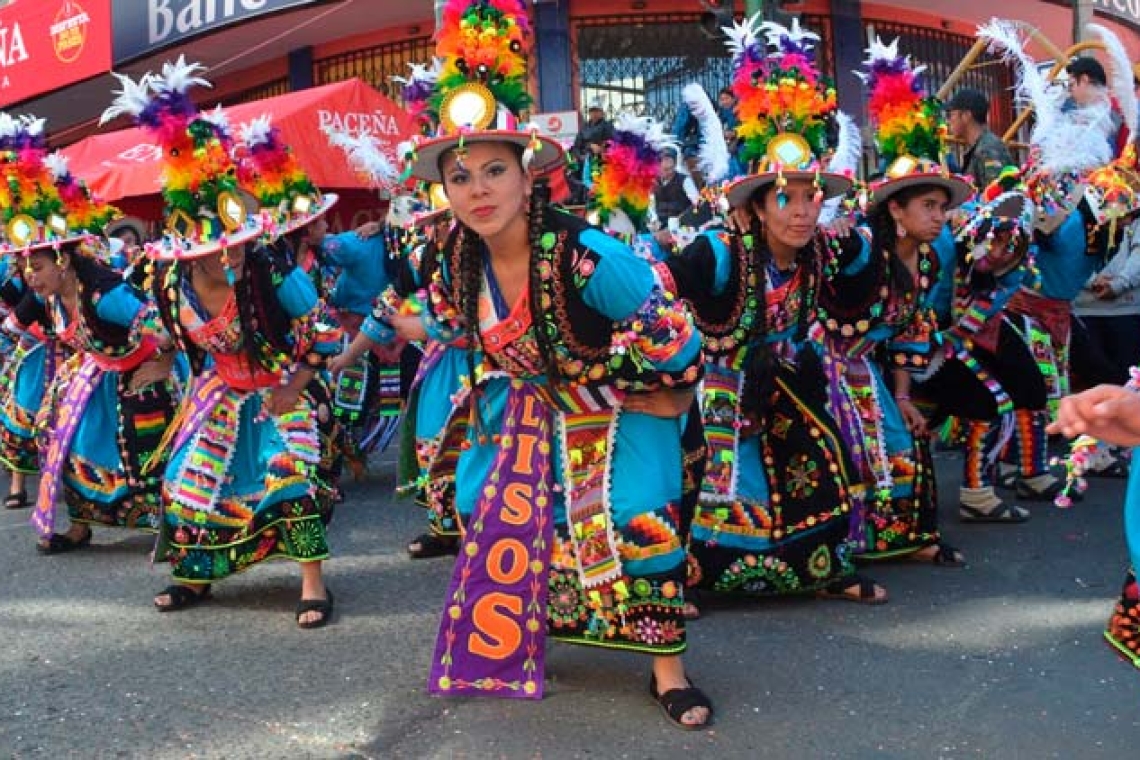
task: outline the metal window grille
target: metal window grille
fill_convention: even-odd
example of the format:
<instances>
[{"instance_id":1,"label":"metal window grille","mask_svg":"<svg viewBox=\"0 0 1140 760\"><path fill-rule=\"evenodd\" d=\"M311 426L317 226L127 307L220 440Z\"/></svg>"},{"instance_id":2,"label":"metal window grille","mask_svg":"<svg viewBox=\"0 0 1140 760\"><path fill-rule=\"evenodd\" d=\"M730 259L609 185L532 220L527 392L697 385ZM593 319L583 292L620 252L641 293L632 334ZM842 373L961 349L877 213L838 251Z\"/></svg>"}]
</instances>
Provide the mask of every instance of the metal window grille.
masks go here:
<instances>
[{"instance_id":1,"label":"metal window grille","mask_svg":"<svg viewBox=\"0 0 1140 760\"><path fill-rule=\"evenodd\" d=\"M671 124L682 102L681 91L690 82L699 82L714 100L718 91L731 82L731 60L723 40L710 38L701 33L698 13L673 13L588 17L572 20L575 48L575 69L578 73L577 87L580 107L599 98L611 117L623 112L652 116L667 126ZM826 73L831 71L830 20L826 17L803 15L800 23L822 35L818 47L821 69Z\"/></svg>"},{"instance_id":2,"label":"metal window grille","mask_svg":"<svg viewBox=\"0 0 1140 760\"><path fill-rule=\"evenodd\" d=\"M434 46L430 36L422 36L397 41L321 59L314 63L314 84L322 85L357 77L367 82L379 91L396 102L402 104L400 86L390 80L394 76L405 76L409 73L408 62L429 63L434 53Z\"/></svg>"},{"instance_id":3,"label":"metal window grille","mask_svg":"<svg viewBox=\"0 0 1140 760\"><path fill-rule=\"evenodd\" d=\"M898 36L900 50L909 54L916 65L924 65L928 68L923 79L928 94L933 94L947 79L976 41L975 37L953 34L942 30L904 25L882 20L870 20L865 23L868 33L875 32L886 42ZM963 75L956 87L973 87L985 93L990 100L990 126L999 135L1012 122L1013 106L1011 91L1013 84L1010 68L990 53L984 53L973 67Z\"/></svg>"},{"instance_id":4,"label":"metal window grille","mask_svg":"<svg viewBox=\"0 0 1140 760\"><path fill-rule=\"evenodd\" d=\"M291 91L288 77L283 77L238 92L227 96L220 100L210 103L208 107L218 105L227 106L256 101L285 94Z\"/></svg>"}]
</instances>

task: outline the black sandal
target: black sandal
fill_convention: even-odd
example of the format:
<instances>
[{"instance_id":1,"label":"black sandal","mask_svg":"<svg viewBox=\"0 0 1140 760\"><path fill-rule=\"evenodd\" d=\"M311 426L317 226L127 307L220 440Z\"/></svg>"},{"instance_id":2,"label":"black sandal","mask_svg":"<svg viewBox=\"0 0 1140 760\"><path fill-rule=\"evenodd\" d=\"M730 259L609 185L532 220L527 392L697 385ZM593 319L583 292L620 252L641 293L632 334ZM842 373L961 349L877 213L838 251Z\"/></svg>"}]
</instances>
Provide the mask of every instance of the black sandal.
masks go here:
<instances>
[{"instance_id":1,"label":"black sandal","mask_svg":"<svg viewBox=\"0 0 1140 760\"><path fill-rule=\"evenodd\" d=\"M195 591L184 585L173 584L160 591L156 596L167 595L170 599L170 604L161 605L155 600L154 605L159 612L171 612L181 610L198 605L210 597L211 587L209 583L202 586L200 591Z\"/></svg>"},{"instance_id":2,"label":"black sandal","mask_svg":"<svg viewBox=\"0 0 1140 760\"><path fill-rule=\"evenodd\" d=\"M938 567L955 568L965 568L967 563L961 552L955 548L942 542L931 545L936 547L936 552L928 557L920 556L916 553L910 555L911 562L928 563Z\"/></svg>"},{"instance_id":3,"label":"black sandal","mask_svg":"<svg viewBox=\"0 0 1140 760\"><path fill-rule=\"evenodd\" d=\"M413 559L422 559L433 558L442 556L457 555L459 551L459 541L457 537L445 537L432 533L424 533L413 539L406 547L409 557Z\"/></svg>"},{"instance_id":4,"label":"black sandal","mask_svg":"<svg viewBox=\"0 0 1140 760\"><path fill-rule=\"evenodd\" d=\"M708 727L712 724L713 712L711 701L704 693L687 679L688 687L672 689L662 694L658 694L655 674L650 678L649 689L650 695L660 707L670 722L682 730L691 731L701 730ZM691 710L700 707L708 708L708 715L702 723L690 724L683 722L684 715Z\"/></svg>"},{"instance_id":5,"label":"black sandal","mask_svg":"<svg viewBox=\"0 0 1140 760\"><path fill-rule=\"evenodd\" d=\"M295 611L295 615L298 626L304 629L313 629L325 626L331 618L334 606L334 596L330 589L325 588L326 599L302 599L298 604ZM307 613L315 611L321 613L321 617L316 621L302 622L301 617Z\"/></svg>"},{"instance_id":6,"label":"black sandal","mask_svg":"<svg viewBox=\"0 0 1140 760\"><path fill-rule=\"evenodd\" d=\"M1066 489L1065 481L1059 479L1055 479L1050 485L1040 490L1035 489L1023 480L1018 480L1015 491L1019 500L1042 502L1051 502ZM1078 502L1083 501L1083 493L1074 488L1067 494L1072 502Z\"/></svg>"},{"instance_id":7,"label":"black sandal","mask_svg":"<svg viewBox=\"0 0 1140 760\"><path fill-rule=\"evenodd\" d=\"M36 549L40 554L47 555L64 553L84 548L90 545L94 531L88 528L86 534L79 539L75 539L65 534L53 533L46 544L37 542Z\"/></svg>"},{"instance_id":8,"label":"black sandal","mask_svg":"<svg viewBox=\"0 0 1140 760\"><path fill-rule=\"evenodd\" d=\"M985 510L963 504L959 504L959 517L961 522L968 523L1023 523L1028 521L1030 514L1028 510L1002 501L999 505L989 510Z\"/></svg>"},{"instance_id":9,"label":"black sandal","mask_svg":"<svg viewBox=\"0 0 1140 760\"><path fill-rule=\"evenodd\" d=\"M887 603L889 599L888 595L877 596L876 592L877 584L872 580L861 575L855 574L829 583L822 589L816 592L817 598L828 600L847 601L860 604L879 605ZM857 589L857 594L848 593L853 589Z\"/></svg>"},{"instance_id":10,"label":"black sandal","mask_svg":"<svg viewBox=\"0 0 1140 760\"><path fill-rule=\"evenodd\" d=\"M13 510L25 508L31 506L27 492L22 490L17 493L9 494L4 501L4 506L6 509Z\"/></svg>"}]
</instances>

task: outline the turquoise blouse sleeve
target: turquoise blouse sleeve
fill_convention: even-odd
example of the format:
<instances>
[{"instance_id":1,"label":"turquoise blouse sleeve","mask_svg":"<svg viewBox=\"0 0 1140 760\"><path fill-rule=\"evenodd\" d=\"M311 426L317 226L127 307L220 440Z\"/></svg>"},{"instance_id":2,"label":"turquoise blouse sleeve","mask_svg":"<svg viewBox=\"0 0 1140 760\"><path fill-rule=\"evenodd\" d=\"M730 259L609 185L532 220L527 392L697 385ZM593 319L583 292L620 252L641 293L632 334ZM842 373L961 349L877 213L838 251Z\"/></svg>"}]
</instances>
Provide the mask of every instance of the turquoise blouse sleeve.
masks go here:
<instances>
[{"instance_id":1,"label":"turquoise blouse sleeve","mask_svg":"<svg viewBox=\"0 0 1140 760\"><path fill-rule=\"evenodd\" d=\"M134 290L125 283L123 283L104 293L95 304L95 310L98 317L106 322L124 327L131 327L140 312L144 307L144 303L135 294Z\"/></svg>"},{"instance_id":2,"label":"turquoise blouse sleeve","mask_svg":"<svg viewBox=\"0 0 1140 760\"><path fill-rule=\"evenodd\" d=\"M294 267L283 278L277 289L278 300L290 318L295 319L307 314L318 306L319 300L315 286L300 268Z\"/></svg>"}]
</instances>

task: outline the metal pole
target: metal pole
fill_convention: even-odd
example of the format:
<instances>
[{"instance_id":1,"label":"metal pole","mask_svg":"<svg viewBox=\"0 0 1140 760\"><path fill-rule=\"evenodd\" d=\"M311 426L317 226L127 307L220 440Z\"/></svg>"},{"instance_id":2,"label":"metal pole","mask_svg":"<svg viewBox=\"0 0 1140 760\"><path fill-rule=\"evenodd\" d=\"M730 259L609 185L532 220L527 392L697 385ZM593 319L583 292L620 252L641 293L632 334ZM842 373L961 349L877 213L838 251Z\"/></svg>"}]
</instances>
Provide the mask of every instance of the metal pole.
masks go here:
<instances>
[{"instance_id":1,"label":"metal pole","mask_svg":"<svg viewBox=\"0 0 1140 760\"><path fill-rule=\"evenodd\" d=\"M1091 0L1072 0L1072 20L1073 24L1072 33L1072 38L1074 43L1080 43L1085 37L1085 27L1093 18L1093 10Z\"/></svg>"}]
</instances>

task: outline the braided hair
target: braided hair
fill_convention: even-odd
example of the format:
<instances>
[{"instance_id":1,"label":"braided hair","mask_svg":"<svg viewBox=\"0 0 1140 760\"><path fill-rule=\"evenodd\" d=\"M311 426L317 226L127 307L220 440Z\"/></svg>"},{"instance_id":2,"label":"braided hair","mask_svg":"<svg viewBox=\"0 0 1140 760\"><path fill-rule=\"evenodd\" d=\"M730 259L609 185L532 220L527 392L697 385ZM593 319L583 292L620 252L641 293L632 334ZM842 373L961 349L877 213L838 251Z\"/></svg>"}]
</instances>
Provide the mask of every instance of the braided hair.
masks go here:
<instances>
[{"instance_id":1,"label":"braided hair","mask_svg":"<svg viewBox=\"0 0 1140 760\"><path fill-rule=\"evenodd\" d=\"M756 256L760 310L748 340L750 346L745 364L744 394L741 403L744 410L759 421L763 421L769 412L774 391L777 368L777 359L766 339L769 332L767 308L768 271L772 256L763 221L758 214L753 213L750 226L751 250L746 254ZM822 237L817 234L809 244L796 251L795 264L803 274L798 283L801 298L793 339L797 344L806 341L811 322L818 283L812 267L813 259L824 256ZM823 374L819 358L814 350L797 351L796 368L798 375L810 381L800 386L807 389L819 386L815 380ZM769 184L757 189L748 200L748 207L763 206L775 185Z\"/></svg>"},{"instance_id":2,"label":"braided hair","mask_svg":"<svg viewBox=\"0 0 1140 760\"><path fill-rule=\"evenodd\" d=\"M757 281L759 312L754 320L747 342L748 348L744 367L745 377L742 391L741 408L762 425L768 414L774 388L775 370L775 361L773 353L766 339L768 333L766 296L768 281L768 266L771 260L771 253L766 243L763 221L757 214L752 214L749 236L751 244L744 254L756 258ZM758 195L761 203L765 194L763 187L749 199L749 208Z\"/></svg>"},{"instance_id":3,"label":"braided hair","mask_svg":"<svg viewBox=\"0 0 1140 760\"><path fill-rule=\"evenodd\" d=\"M561 378L553 336L539 322L539 317L550 307L542 303L543 293L540 269L543 237L548 226L548 211L550 207L550 189L547 179L538 179L533 182L528 215L528 236L530 247L530 263L528 287L529 306L544 373L552 384L558 383ZM458 270L455 274L457 281L452 287L457 296L458 307L463 315L469 347L467 361L473 389L475 385L475 350L482 345L479 330L479 299L482 286L485 247L483 240L472 230L457 219L452 245L458 247ZM522 162L523 147L508 143L514 151L520 167L525 172Z\"/></svg>"}]
</instances>

